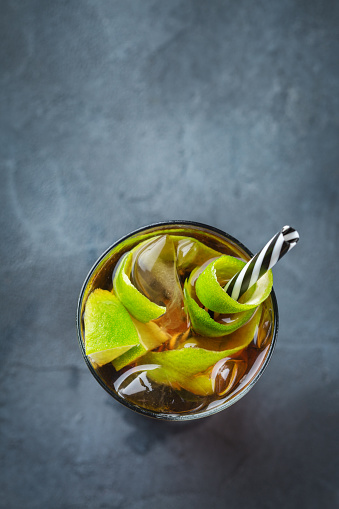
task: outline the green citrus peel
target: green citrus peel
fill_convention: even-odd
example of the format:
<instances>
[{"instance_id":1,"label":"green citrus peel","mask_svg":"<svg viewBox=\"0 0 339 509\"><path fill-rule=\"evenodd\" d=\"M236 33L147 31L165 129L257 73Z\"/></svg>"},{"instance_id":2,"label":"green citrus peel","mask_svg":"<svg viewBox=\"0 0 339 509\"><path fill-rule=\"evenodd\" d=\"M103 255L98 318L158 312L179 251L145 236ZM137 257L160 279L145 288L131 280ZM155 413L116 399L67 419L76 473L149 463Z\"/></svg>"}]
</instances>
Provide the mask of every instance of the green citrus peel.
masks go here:
<instances>
[{"instance_id":1,"label":"green citrus peel","mask_svg":"<svg viewBox=\"0 0 339 509\"><path fill-rule=\"evenodd\" d=\"M210 310L220 313L238 313L252 309L256 307L264 301L270 294L273 284L273 279L272 272L269 271L256 282L242 297L240 302L236 301L230 297L219 283L218 280L229 280L244 267L245 262L231 256L223 255L216 260L210 263L199 276L196 281L195 288L197 296L201 303Z\"/></svg>"},{"instance_id":2,"label":"green citrus peel","mask_svg":"<svg viewBox=\"0 0 339 509\"><path fill-rule=\"evenodd\" d=\"M214 387L215 383L213 378L211 376L211 370L207 370L207 372L194 375L189 377L182 373L170 370L161 367L147 371L147 376L153 381L161 385L166 385L175 388L181 388L200 396L206 396L214 394Z\"/></svg>"},{"instance_id":3,"label":"green citrus peel","mask_svg":"<svg viewBox=\"0 0 339 509\"><path fill-rule=\"evenodd\" d=\"M85 337L85 346L86 354L91 361L100 366L109 363L122 354L139 343L139 339L138 334L129 314L119 300L110 292L106 290L97 289L90 294L87 300L84 315Z\"/></svg>"},{"instance_id":4,"label":"green citrus peel","mask_svg":"<svg viewBox=\"0 0 339 509\"><path fill-rule=\"evenodd\" d=\"M129 277L132 267L133 256L136 250L142 247L147 243L154 240L154 237L140 244L126 255L120 263L114 278L113 285L114 291L116 295L132 316L142 323L146 323L159 317L166 312L166 307L157 305L151 301L141 293L138 290L131 282Z\"/></svg>"},{"instance_id":5,"label":"green citrus peel","mask_svg":"<svg viewBox=\"0 0 339 509\"><path fill-rule=\"evenodd\" d=\"M162 383L175 387L179 386L196 394L203 395L212 394L214 387L210 375L206 373L208 369L220 360L228 357L245 348L253 339L258 326L261 314L261 308L259 308L254 315L240 330L223 338L216 340L193 338L186 340L181 348L174 350L169 350L161 352L150 352L142 357L141 364L153 364L159 367L148 371L148 376L157 383Z\"/></svg>"},{"instance_id":6,"label":"green citrus peel","mask_svg":"<svg viewBox=\"0 0 339 509\"><path fill-rule=\"evenodd\" d=\"M170 335L165 332L155 323L151 322L144 324L132 318L133 322L138 334L140 343L127 351L117 358L113 360L113 366L117 371L130 364L149 351L158 347L170 338Z\"/></svg>"},{"instance_id":7,"label":"green citrus peel","mask_svg":"<svg viewBox=\"0 0 339 509\"><path fill-rule=\"evenodd\" d=\"M250 319L253 314L253 309L232 315L232 322L228 324L222 324L213 319L205 309L199 306L199 304L191 297L191 287L190 283L186 281L184 286L185 306L189 315L192 329L198 334L209 337L218 337L230 334L246 323Z\"/></svg>"}]
</instances>

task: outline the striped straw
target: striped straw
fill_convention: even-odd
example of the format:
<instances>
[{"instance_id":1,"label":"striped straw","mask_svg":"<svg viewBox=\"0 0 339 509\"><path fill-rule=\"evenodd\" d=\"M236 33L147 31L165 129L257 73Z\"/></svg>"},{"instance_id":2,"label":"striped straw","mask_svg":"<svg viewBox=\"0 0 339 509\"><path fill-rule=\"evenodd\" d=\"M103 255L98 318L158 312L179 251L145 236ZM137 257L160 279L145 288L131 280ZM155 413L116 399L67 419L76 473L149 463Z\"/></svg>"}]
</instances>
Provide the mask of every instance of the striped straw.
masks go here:
<instances>
[{"instance_id":1,"label":"striped straw","mask_svg":"<svg viewBox=\"0 0 339 509\"><path fill-rule=\"evenodd\" d=\"M295 246L299 239L299 235L298 232L289 226L284 226L265 246L262 250L257 253L243 268L241 271L234 275L225 287L225 291L235 300L237 300L252 286L287 253L291 249Z\"/></svg>"}]
</instances>

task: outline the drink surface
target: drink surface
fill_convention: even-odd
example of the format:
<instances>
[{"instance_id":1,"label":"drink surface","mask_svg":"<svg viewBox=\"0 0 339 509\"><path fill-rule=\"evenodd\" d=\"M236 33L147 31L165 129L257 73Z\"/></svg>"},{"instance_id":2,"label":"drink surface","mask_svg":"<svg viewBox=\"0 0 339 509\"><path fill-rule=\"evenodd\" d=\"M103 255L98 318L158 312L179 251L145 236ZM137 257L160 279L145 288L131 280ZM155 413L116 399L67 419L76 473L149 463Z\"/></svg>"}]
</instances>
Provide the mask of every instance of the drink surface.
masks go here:
<instances>
[{"instance_id":1,"label":"drink surface","mask_svg":"<svg viewBox=\"0 0 339 509\"><path fill-rule=\"evenodd\" d=\"M202 273L206 273L215 262L226 265L222 270L215 270L218 283L222 289L231 277L226 266L231 260L247 262L250 257L245 250L231 240L212 232L194 228L158 228L153 231L134 236L112 250L100 263L89 280L84 294L82 308L82 335L88 359L105 388L119 399L137 407L162 415L200 413L219 406L235 398L248 387L267 359L274 334L274 310L271 296L266 297L259 305L234 313L220 312L210 309L201 302L197 294L197 281ZM131 328L119 327L114 318L111 325L115 333L125 336L116 340L119 348L105 351L105 355L90 352L88 347L91 339L93 319L95 332L101 327L97 313L91 314L90 302L100 298L106 307L110 304L119 312L121 303L124 313L124 323L131 324ZM251 301L250 293L239 300L244 304ZM132 296L126 295L130 291L134 292ZM129 285L127 291L123 281Z\"/></svg>"}]
</instances>

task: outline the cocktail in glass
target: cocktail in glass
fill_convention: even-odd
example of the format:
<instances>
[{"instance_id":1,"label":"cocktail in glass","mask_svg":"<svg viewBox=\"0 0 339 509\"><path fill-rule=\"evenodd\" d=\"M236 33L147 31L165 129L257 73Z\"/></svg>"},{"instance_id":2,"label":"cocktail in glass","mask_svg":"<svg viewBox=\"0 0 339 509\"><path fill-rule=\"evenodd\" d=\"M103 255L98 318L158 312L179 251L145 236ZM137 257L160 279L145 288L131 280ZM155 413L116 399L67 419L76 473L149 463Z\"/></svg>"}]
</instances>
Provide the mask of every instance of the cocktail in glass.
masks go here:
<instances>
[{"instance_id":1,"label":"cocktail in glass","mask_svg":"<svg viewBox=\"0 0 339 509\"><path fill-rule=\"evenodd\" d=\"M106 250L91 269L83 285L78 302L77 321L79 344L85 360L92 374L105 390L118 401L129 408L150 417L167 420L189 420L208 416L227 408L246 394L258 380L268 363L273 351L278 332L278 308L273 288L266 299L251 310L233 314L215 312L202 304L196 294L196 282L202 272L215 260L234 258L236 263L248 261L252 255L250 251L233 237L213 227L189 221L172 221L153 224L135 231L119 240ZM88 324L90 315L88 302L91 295L94 300L97 295L102 305L116 303L120 298L126 320L133 325L133 338L139 337L141 344L124 346L118 356L108 362L100 356L86 353L86 305ZM141 307L139 301L133 306L119 283L123 278L145 298L146 308L151 301L151 319L135 308ZM118 321L113 320L112 327L115 337L119 332ZM219 283L223 286L227 283L226 272L219 277ZM157 308L161 309L158 316L152 314ZM87 338L91 336L87 324ZM237 328L236 321L242 324Z\"/></svg>"}]
</instances>

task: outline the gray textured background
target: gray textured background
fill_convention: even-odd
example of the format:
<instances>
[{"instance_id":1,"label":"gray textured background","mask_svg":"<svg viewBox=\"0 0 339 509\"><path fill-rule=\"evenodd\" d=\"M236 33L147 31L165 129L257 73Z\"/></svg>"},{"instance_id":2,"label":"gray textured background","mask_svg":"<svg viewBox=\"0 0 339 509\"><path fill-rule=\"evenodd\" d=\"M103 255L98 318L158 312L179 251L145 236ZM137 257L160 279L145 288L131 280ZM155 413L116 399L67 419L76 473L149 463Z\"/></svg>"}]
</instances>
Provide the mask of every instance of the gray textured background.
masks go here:
<instances>
[{"instance_id":1,"label":"gray textured background","mask_svg":"<svg viewBox=\"0 0 339 509\"><path fill-rule=\"evenodd\" d=\"M138 509L235 508L333 508L338 501L338 311L339 15L339 1L256 1L148 0L20 1L0 0L1 170L1 381L0 400L1 419L0 508ZM281 327L277 349L263 378L241 402L214 417L187 424L154 422L125 409L107 395L88 372L77 345L75 318L77 297L88 270L103 250L119 237L142 225L165 219L199 220L228 231L255 252L285 223L298 228L302 241L275 269L275 287L280 309Z\"/></svg>"}]
</instances>

